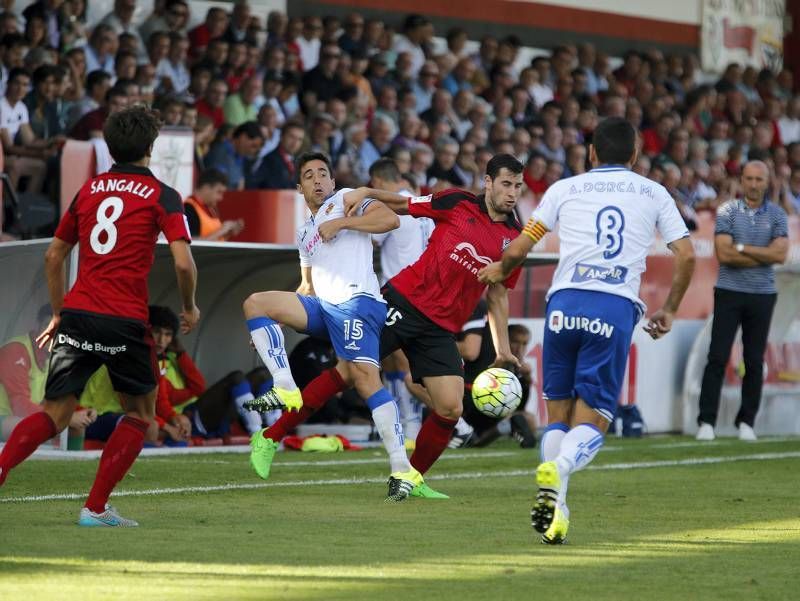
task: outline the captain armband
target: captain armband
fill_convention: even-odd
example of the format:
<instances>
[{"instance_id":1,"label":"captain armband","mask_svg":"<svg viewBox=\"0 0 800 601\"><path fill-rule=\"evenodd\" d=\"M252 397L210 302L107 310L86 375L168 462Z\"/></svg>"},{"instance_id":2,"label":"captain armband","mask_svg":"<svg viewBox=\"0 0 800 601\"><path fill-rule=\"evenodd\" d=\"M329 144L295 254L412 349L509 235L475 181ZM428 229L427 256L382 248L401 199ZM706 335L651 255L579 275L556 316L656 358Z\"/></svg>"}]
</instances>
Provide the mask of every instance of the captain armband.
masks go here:
<instances>
[{"instance_id":1,"label":"captain armband","mask_svg":"<svg viewBox=\"0 0 800 601\"><path fill-rule=\"evenodd\" d=\"M539 221L535 221L532 217L523 228L522 233L531 239L534 244L538 243L548 231L546 227Z\"/></svg>"}]
</instances>

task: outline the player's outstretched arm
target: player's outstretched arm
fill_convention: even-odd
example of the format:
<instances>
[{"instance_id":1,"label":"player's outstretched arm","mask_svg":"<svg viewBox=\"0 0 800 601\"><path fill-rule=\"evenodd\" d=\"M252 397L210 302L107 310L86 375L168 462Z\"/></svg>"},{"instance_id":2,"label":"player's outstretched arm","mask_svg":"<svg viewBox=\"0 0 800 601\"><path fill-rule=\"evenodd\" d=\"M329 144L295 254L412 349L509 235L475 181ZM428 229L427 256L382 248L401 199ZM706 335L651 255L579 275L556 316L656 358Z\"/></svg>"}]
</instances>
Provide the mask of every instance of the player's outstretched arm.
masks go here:
<instances>
[{"instance_id":1,"label":"player's outstretched arm","mask_svg":"<svg viewBox=\"0 0 800 601\"><path fill-rule=\"evenodd\" d=\"M666 301L661 309L652 316L644 329L648 332L653 339L658 339L670 331L674 317L689 285L694 271L695 263L695 256L692 243L689 237L685 237L668 244L670 250L675 254L676 262L671 288Z\"/></svg>"},{"instance_id":2,"label":"player's outstretched arm","mask_svg":"<svg viewBox=\"0 0 800 601\"><path fill-rule=\"evenodd\" d=\"M63 306L66 284L65 260L71 251L74 245L59 238L54 237L45 254L45 272L48 288L52 311L52 317L47 327L35 340L40 349L49 343L52 345L53 338L60 322L60 312Z\"/></svg>"},{"instance_id":3,"label":"player's outstretched arm","mask_svg":"<svg viewBox=\"0 0 800 601\"><path fill-rule=\"evenodd\" d=\"M408 214L409 197L383 190L364 187L360 187L344 194L344 205L345 215L349 216L354 215L363 202L368 198L372 198L381 202L387 207L398 214Z\"/></svg>"},{"instance_id":4,"label":"player's outstretched arm","mask_svg":"<svg viewBox=\"0 0 800 601\"><path fill-rule=\"evenodd\" d=\"M519 359L511 352L508 333L508 319L509 311L508 290L502 283L490 285L487 292L488 320L496 354L495 367L520 366Z\"/></svg>"},{"instance_id":5,"label":"player's outstretched arm","mask_svg":"<svg viewBox=\"0 0 800 601\"><path fill-rule=\"evenodd\" d=\"M400 223L396 214L380 202L376 201L370 203L364 210L362 215L349 216L331 220L321 224L318 229L320 235L323 241L327 242L333 239L340 230L348 229L366 233L377 234L384 233L396 229Z\"/></svg>"},{"instance_id":6,"label":"player's outstretched arm","mask_svg":"<svg viewBox=\"0 0 800 601\"><path fill-rule=\"evenodd\" d=\"M200 316L200 309L196 306L195 297L197 274L196 266L188 243L182 239L171 242L169 246L173 258L182 306L180 314L181 326L181 333L185 334L191 331L198 323Z\"/></svg>"},{"instance_id":7,"label":"player's outstretched arm","mask_svg":"<svg viewBox=\"0 0 800 601\"><path fill-rule=\"evenodd\" d=\"M504 281L515 268L523 263L528 254L536 243L549 231L542 223L531 218L519 236L513 240L503 253L501 261L495 262L480 270L478 274L478 280L489 285Z\"/></svg>"}]
</instances>

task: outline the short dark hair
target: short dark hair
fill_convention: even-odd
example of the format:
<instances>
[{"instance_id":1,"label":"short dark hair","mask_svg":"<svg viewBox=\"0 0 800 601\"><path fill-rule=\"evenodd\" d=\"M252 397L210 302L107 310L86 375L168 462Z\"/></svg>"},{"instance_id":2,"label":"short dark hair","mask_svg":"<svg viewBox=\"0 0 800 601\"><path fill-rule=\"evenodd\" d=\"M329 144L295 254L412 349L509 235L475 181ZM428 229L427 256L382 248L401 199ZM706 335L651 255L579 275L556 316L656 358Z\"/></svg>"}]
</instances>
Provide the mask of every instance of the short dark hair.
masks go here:
<instances>
[{"instance_id":1,"label":"short dark hair","mask_svg":"<svg viewBox=\"0 0 800 601\"><path fill-rule=\"evenodd\" d=\"M633 126L625 119L621 117L609 117L601 122L593 133L592 141L599 161L603 164L624 164L630 161L634 153L636 142L636 132Z\"/></svg>"},{"instance_id":2,"label":"short dark hair","mask_svg":"<svg viewBox=\"0 0 800 601\"><path fill-rule=\"evenodd\" d=\"M145 106L134 106L111 115L107 118L104 129L104 137L112 157L117 163L131 163L139 161L148 155L159 132L160 122L155 112Z\"/></svg>"},{"instance_id":3,"label":"short dark hair","mask_svg":"<svg viewBox=\"0 0 800 601\"><path fill-rule=\"evenodd\" d=\"M403 180L396 162L392 158L384 157L375 161L369 168L369 176L373 178L377 177L381 179L393 182L398 182Z\"/></svg>"},{"instance_id":4,"label":"short dark hair","mask_svg":"<svg viewBox=\"0 0 800 601\"><path fill-rule=\"evenodd\" d=\"M236 127L232 134L234 138L244 135L251 139L263 137L263 133L259 124L255 121L247 121Z\"/></svg>"},{"instance_id":5,"label":"short dark hair","mask_svg":"<svg viewBox=\"0 0 800 601\"><path fill-rule=\"evenodd\" d=\"M148 307L149 313L148 319L151 327L166 328L171 329L175 335L179 332L179 322L178 317L173 310L165 306L151 305Z\"/></svg>"},{"instance_id":6,"label":"short dark hair","mask_svg":"<svg viewBox=\"0 0 800 601\"><path fill-rule=\"evenodd\" d=\"M322 161L326 166L332 178L333 176L333 169L331 161L329 157L326 153L315 151L307 151L299 156L295 163L298 183L300 179L303 167L309 162L316 160Z\"/></svg>"},{"instance_id":7,"label":"short dark hair","mask_svg":"<svg viewBox=\"0 0 800 601\"><path fill-rule=\"evenodd\" d=\"M499 175L501 170L504 168L515 174L521 174L524 168L521 162L513 156L509 154L499 154L492 157L487 164L486 173L493 181Z\"/></svg>"},{"instance_id":8,"label":"short dark hair","mask_svg":"<svg viewBox=\"0 0 800 601\"><path fill-rule=\"evenodd\" d=\"M34 70L32 77L32 83L34 87L35 87L45 81L50 77L57 77L56 72L56 67L53 65L46 64L38 67Z\"/></svg>"},{"instance_id":9,"label":"short dark hair","mask_svg":"<svg viewBox=\"0 0 800 601\"><path fill-rule=\"evenodd\" d=\"M229 184L227 176L219 170L214 168L209 168L200 173L197 186L200 187L207 185L214 185L221 184L227 187Z\"/></svg>"},{"instance_id":10,"label":"short dark hair","mask_svg":"<svg viewBox=\"0 0 800 601\"><path fill-rule=\"evenodd\" d=\"M30 72L24 68L20 67L15 67L10 70L7 77L6 84L9 84L17 78L21 76L25 76L30 78Z\"/></svg>"}]
</instances>

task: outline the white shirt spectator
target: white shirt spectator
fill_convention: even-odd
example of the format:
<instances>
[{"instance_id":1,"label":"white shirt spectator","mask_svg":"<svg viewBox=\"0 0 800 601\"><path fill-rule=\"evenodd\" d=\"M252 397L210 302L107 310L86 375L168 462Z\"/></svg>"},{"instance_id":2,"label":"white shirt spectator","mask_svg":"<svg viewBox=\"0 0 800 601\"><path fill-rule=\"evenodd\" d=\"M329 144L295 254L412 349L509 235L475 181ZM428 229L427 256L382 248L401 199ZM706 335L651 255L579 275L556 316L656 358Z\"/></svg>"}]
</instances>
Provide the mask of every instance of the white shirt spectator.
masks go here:
<instances>
[{"instance_id":1,"label":"white shirt spectator","mask_svg":"<svg viewBox=\"0 0 800 601\"><path fill-rule=\"evenodd\" d=\"M114 56L110 55L106 56L104 60L101 60L94 50L91 45L86 45L84 48L86 63L86 73L90 73L95 70L101 69L108 73L114 81L116 77L114 68L115 64Z\"/></svg>"},{"instance_id":2,"label":"white shirt spectator","mask_svg":"<svg viewBox=\"0 0 800 601\"><path fill-rule=\"evenodd\" d=\"M782 145L786 145L797 142L800 142L800 119L796 118L791 118L785 115L779 119L777 123Z\"/></svg>"},{"instance_id":3,"label":"white shirt spectator","mask_svg":"<svg viewBox=\"0 0 800 601\"><path fill-rule=\"evenodd\" d=\"M415 79L418 75L425 62L426 58L423 49L409 40L406 36L402 34L395 36L392 50L397 54L403 53L407 53L411 55L411 73Z\"/></svg>"},{"instance_id":4,"label":"white shirt spectator","mask_svg":"<svg viewBox=\"0 0 800 601\"><path fill-rule=\"evenodd\" d=\"M301 35L295 41L299 48L300 52L300 56L304 71L308 71L316 67L319 61L321 42L319 38L312 38L310 41Z\"/></svg>"},{"instance_id":5,"label":"white shirt spectator","mask_svg":"<svg viewBox=\"0 0 800 601\"><path fill-rule=\"evenodd\" d=\"M180 95L184 93L188 88L190 84L191 78L189 71L183 63L174 64L165 58L160 61L156 69L155 77L159 82L159 87L161 87L161 80L166 77L170 79L172 83L172 93Z\"/></svg>"},{"instance_id":6,"label":"white shirt spectator","mask_svg":"<svg viewBox=\"0 0 800 601\"><path fill-rule=\"evenodd\" d=\"M29 113L25 104L20 100L12 107L5 96L0 99L0 129L6 129L12 140L15 138L21 126L25 124L29 123Z\"/></svg>"},{"instance_id":7,"label":"white shirt spectator","mask_svg":"<svg viewBox=\"0 0 800 601\"><path fill-rule=\"evenodd\" d=\"M550 87L544 84L537 82L530 86L528 91L535 103L537 109L539 109L554 98L553 91Z\"/></svg>"}]
</instances>

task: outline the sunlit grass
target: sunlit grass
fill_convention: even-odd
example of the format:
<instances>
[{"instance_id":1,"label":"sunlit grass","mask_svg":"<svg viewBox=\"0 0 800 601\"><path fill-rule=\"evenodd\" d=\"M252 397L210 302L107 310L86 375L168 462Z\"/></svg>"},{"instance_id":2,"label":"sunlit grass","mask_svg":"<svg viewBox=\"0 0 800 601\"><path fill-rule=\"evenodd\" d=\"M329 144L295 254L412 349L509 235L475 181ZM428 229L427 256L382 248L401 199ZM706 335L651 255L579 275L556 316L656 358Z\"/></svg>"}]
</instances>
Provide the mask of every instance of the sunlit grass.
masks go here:
<instances>
[{"instance_id":1,"label":"sunlit grass","mask_svg":"<svg viewBox=\"0 0 800 601\"><path fill-rule=\"evenodd\" d=\"M371 480L357 485L319 485L118 498L114 503L143 526L129 530L90 530L74 527L80 500L0 504L0 601L75 600L179 601L184 600L326 599L529 600L552 597L604 601L644 598L648 601L723 600L778 600L799 598L796 562L800 554L800 528L796 487L788 474L796 473L797 458L624 470L594 470L574 475L571 484L572 521L568 546L541 546L527 519L533 488L530 474L537 456L505 444L489 453L476 450L440 463L430 481L453 497L447 502L412 501L396 506L382 504L381 463L340 464L338 460L375 458L373 451L335 456L282 455L276 463L275 482L360 478ZM254 482L245 456L209 456L141 460L120 488L128 491L230 482ZM609 442L619 450L600 455L595 465L767 453L794 453L800 450L800 440L759 444L698 447L683 439ZM51 461L26 463L0 495L4 497L77 491L90 483L96 464ZM478 479L460 478L476 471L488 474Z\"/></svg>"}]
</instances>

